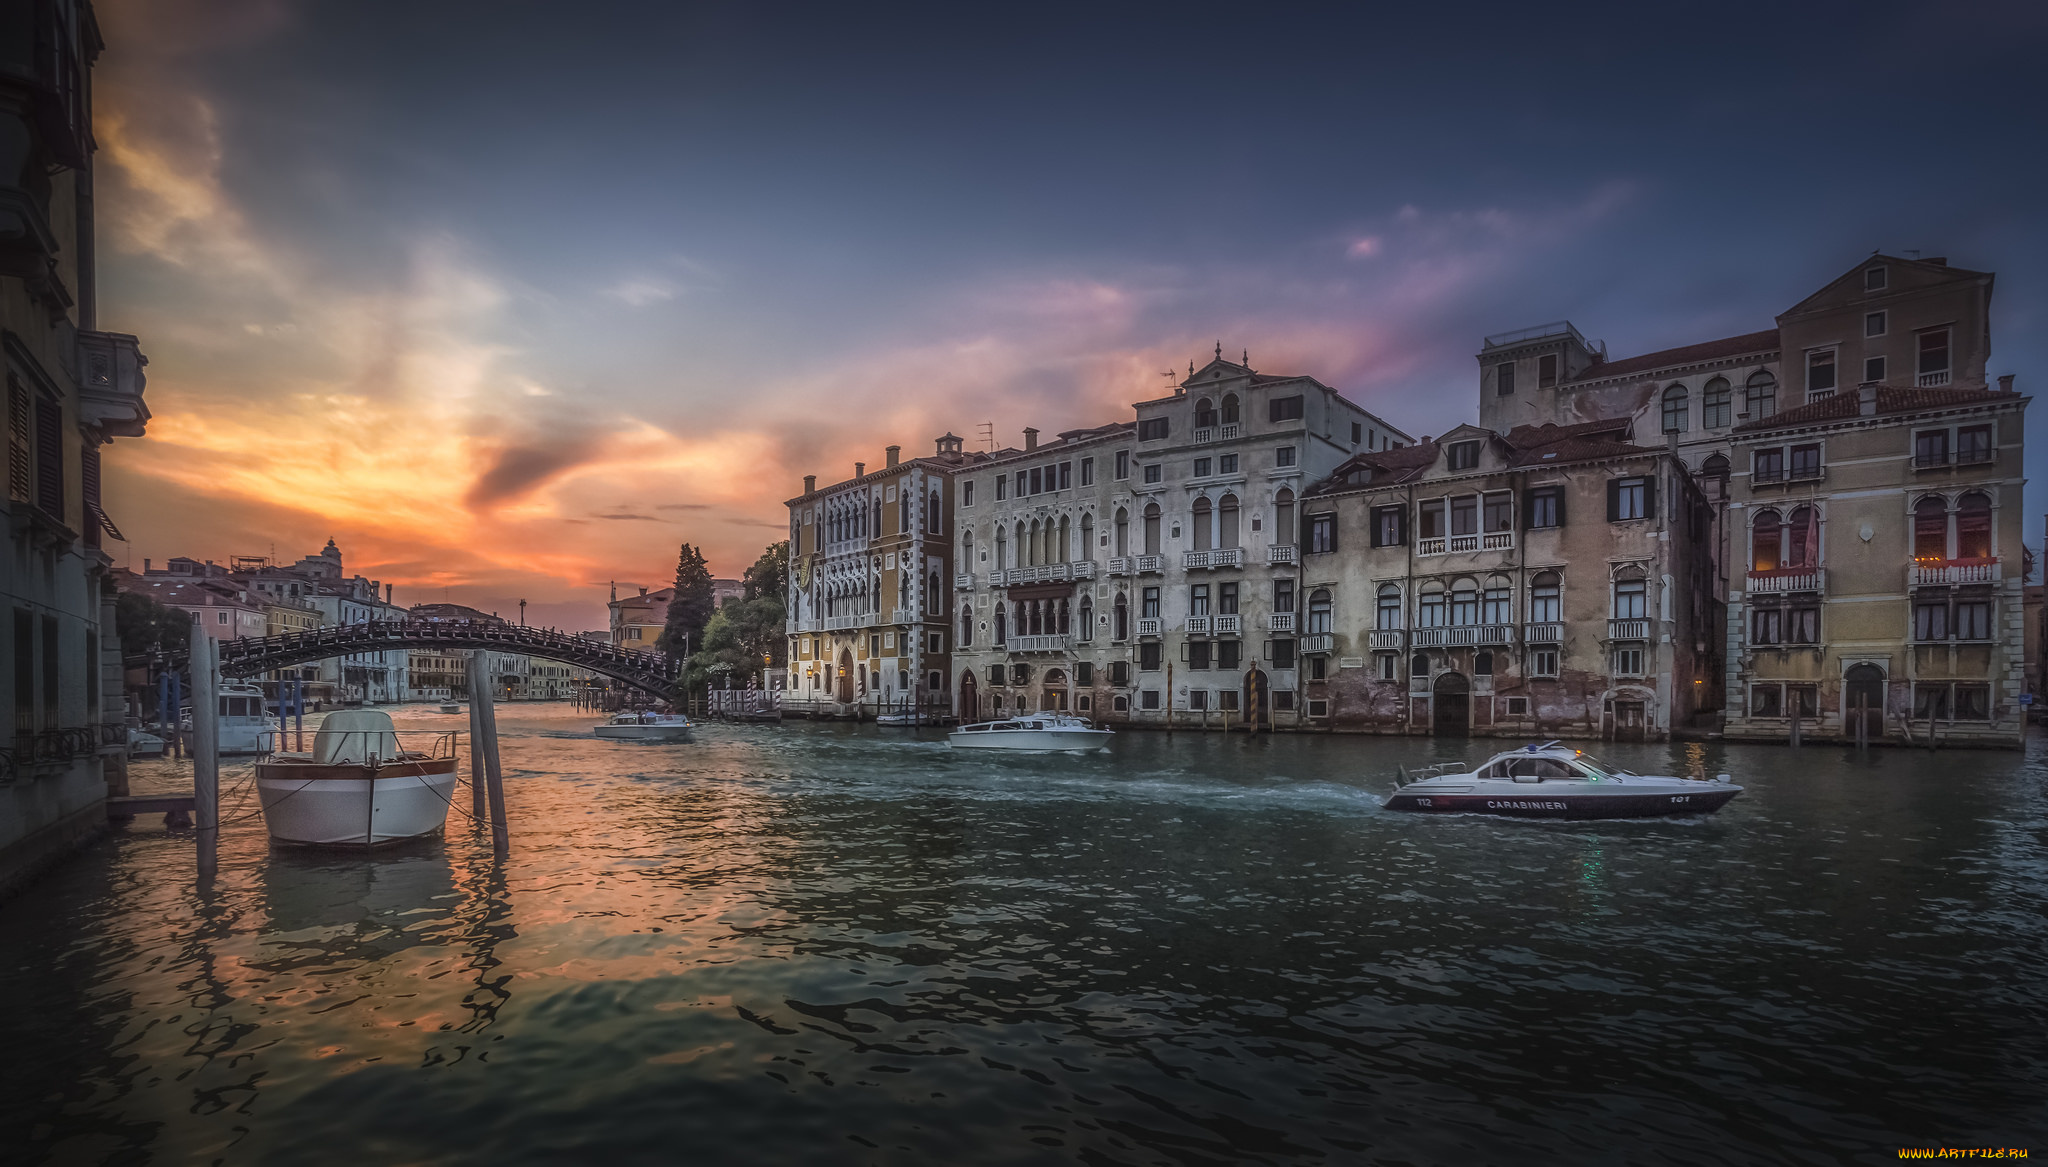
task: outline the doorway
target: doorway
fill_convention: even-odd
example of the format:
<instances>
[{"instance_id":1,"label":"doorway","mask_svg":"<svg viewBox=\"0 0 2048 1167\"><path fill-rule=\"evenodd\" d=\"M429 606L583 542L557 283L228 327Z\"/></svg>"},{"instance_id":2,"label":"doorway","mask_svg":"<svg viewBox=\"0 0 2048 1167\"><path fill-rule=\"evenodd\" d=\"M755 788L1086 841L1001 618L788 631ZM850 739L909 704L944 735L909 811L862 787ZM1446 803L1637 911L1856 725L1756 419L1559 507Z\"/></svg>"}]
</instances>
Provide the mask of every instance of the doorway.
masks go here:
<instances>
[{"instance_id":1,"label":"doorway","mask_svg":"<svg viewBox=\"0 0 2048 1167\"><path fill-rule=\"evenodd\" d=\"M1436 736L1465 737L1470 734L1470 683L1463 674L1447 671L1437 676L1433 688L1433 728Z\"/></svg>"},{"instance_id":2,"label":"doorway","mask_svg":"<svg viewBox=\"0 0 2048 1167\"><path fill-rule=\"evenodd\" d=\"M1613 740L1627 742L1640 742L1645 740L1645 703L1639 700L1615 700L1613 704Z\"/></svg>"},{"instance_id":3,"label":"doorway","mask_svg":"<svg viewBox=\"0 0 2048 1167\"><path fill-rule=\"evenodd\" d=\"M1842 719L1845 739L1854 740L1857 735L1857 719L1862 716L1865 726L1865 740L1876 741L1884 737L1884 713L1887 685L1884 671L1874 664L1862 663L1849 667L1844 678Z\"/></svg>"},{"instance_id":4,"label":"doorway","mask_svg":"<svg viewBox=\"0 0 2048 1167\"><path fill-rule=\"evenodd\" d=\"M1248 725L1255 730L1271 729L1271 701L1268 674L1255 666L1247 671L1242 697Z\"/></svg>"},{"instance_id":5,"label":"doorway","mask_svg":"<svg viewBox=\"0 0 2048 1167\"><path fill-rule=\"evenodd\" d=\"M837 700L843 704L850 704L855 700L854 681L854 663L850 649L842 649L838 665Z\"/></svg>"},{"instance_id":6,"label":"doorway","mask_svg":"<svg viewBox=\"0 0 2048 1167\"><path fill-rule=\"evenodd\" d=\"M979 713L977 683L972 669L963 669L960 685L958 705L956 711L957 715L964 719L976 718Z\"/></svg>"}]
</instances>

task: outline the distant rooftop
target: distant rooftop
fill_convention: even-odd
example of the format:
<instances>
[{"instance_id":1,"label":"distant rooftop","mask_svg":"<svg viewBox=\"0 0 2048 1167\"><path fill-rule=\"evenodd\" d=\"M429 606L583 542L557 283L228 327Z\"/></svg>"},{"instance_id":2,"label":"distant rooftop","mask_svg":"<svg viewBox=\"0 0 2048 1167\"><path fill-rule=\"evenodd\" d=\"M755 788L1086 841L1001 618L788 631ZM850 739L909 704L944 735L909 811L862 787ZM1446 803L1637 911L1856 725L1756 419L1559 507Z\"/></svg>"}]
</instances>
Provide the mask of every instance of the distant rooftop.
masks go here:
<instances>
[{"instance_id":1,"label":"distant rooftop","mask_svg":"<svg viewBox=\"0 0 2048 1167\"><path fill-rule=\"evenodd\" d=\"M1521 345L1532 341L1554 337L1568 337L1576 340L1579 345L1589 351L1605 355L1605 342L1589 342L1567 319L1491 335L1484 338L1484 349L1490 349Z\"/></svg>"}]
</instances>

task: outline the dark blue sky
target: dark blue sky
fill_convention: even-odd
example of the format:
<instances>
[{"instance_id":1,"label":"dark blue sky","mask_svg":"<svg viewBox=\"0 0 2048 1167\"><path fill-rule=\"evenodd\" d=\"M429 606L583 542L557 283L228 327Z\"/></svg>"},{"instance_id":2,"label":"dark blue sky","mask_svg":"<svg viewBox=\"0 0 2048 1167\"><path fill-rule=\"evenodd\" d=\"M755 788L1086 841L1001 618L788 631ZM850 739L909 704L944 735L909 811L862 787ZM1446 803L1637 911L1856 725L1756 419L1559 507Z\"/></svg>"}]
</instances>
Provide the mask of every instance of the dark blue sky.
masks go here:
<instances>
[{"instance_id":1,"label":"dark blue sky","mask_svg":"<svg viewBox=\"0 0 2048 1167\"><path fill-rule=\"evenodd\" d=\"M1617 356L1753 330L1873 250L1916 250L1998 273L1991 368L2031 390L2047 356L2048 226L2042 211L2048 107L2039 79L2048 14L2044 4L1280 7L606 5L115 1L101 10L110 48L100 70L110 228L105 314L146 336L155 401L197 409L243 402L309 419L345 396L361 427L430 416L447 444L418 444L454 517L393 517L395 504L351 516L245 487L138 466L161 506L238 498L253 540L313 541L337 524L394 578L461 587L531 569L519 586L567 603L604 578L659 578L681 537L710 543L721 572L744 566L800 476L992 421L1000 435L1105 421L1219 339L1266 370L1312 373L1418 434L1476 414L1474 353L1483 334L1568 316ZM491 537L559 542L563 558L544 570L449 548ZM394 491L376 449L329 452L331 474ZM233 448L231 434L171 434L182 453Z\"/></svg>"}]
</instances>

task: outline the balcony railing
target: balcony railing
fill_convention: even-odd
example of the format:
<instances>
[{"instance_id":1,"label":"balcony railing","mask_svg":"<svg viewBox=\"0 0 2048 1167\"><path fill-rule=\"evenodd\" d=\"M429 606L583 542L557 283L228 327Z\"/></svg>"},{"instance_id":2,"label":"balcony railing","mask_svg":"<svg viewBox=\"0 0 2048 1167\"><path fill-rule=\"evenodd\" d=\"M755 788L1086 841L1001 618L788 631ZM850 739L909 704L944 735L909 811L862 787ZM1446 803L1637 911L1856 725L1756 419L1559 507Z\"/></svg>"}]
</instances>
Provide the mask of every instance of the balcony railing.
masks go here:
<instances>
[{"instance_id":1,"label":"balcony railing","mask_svg":"<svg viewBox=\"0 0 2048 1167\"><path fill-rule=\"evenodd\" d=\"M1268 547L1267 560L1268 564L1293 564L1299 562L1299 548L1293 544L1276 544Z\"/></svg>"},{"instance_id":2,"label":"balcony railing","mask_svg":"<svg viewBox=\"0 0 2048 1167\"><path fill-rule=\"evenodd\" d=\"M1097 564L1092 560L1081 560L1070 564L1072 578L1076 580L1094 580L1097 575Z\"/></svg>"},{"instance_id":3,"label":"balcony railing","mask_svg":"<svg viewBox=\"0 0 2048 1167\"><path fill-rule=\"evenodd\" d=\"M825 618L822 625L825 630L832 631L855 629L872 623L875 619L871 613L862 615L830 616Z\"/></svg>"},{"instance_id":4,"label":"balcony railing","mask_svg":"<svg viewBox=\"0 0 2048 1167\"><path fill-rule=\"evenodd\" d=\"M1550 622L1525 624L1524 629L1524 643L1532 645L1561 643L1563 627L1562 623Z\"/></svg>"},{"instance_id":5,"label":"balcony railing","mask_svg":"<svg viewBox=\"0 0 2048 1167\"><path fill-rule=\"evenodd\" d=\"M962 572L956 574L954 583L957 590L972 590L974 586L974 572Z\"/></svg>"},{"instance_id":6,"label":"balcony railing","mask_svg":"<svg viewBox=\"0 0 2048 1167\"><path fill-rule=\"evenodd\" d=\"M1515 545L1515 536L1513 532L1494 532L1481 535L1481 549L1486 550L1511 550Z\"/></svg>"},{"instance_id":7,"label":"balcony railing","mask_svg":"<svg viewBox=\"0 0 2048 1167\"><path fill-rule=\"evenodd\" d=\"M1134 557L1135 571L1139 574L1163 574L1162 557L1158 555L1141 555Z\"/></svg>"},{"instance_id":8,"label":"balcony railing","mask_svg":"<svg viewBox=\"0 0 2048 1167\"><path fill-rule=\"evenodd\" d=\"M1959 448L1953 451L1941 450L1914 453L1914 465L1916 469L1932 469L1945 468L1952 465L1980 465L1995 461L1995 451L1988 447L1974 447L1968 448Z\"/></svg>"},{"instance_id":9,"label":"balcony railing","mask_svg":"<svg viewBox=\"0 0 2048 1167\"><path fill-rule=\"evenodd\" d=\"M896 624L911 624L919 622L924 618L916 609L899 608L892 610L890 622Z\"/></svg>"},{"instance_id":10,"label":"balcony railing","mask_svg":"<svg viewBox=\"0 0 2048 1167\"><path fill-rule=\"evenodd\" d=\"M1014 652L1025 653L1057 653L1067 651L1071 638L1065 634L1045 634L1041 635L1017 635L1010 638L1009 649Z\"/></svg>"},{"instance_id":11,"label":"balcony railing","mask_svg":"<svg viewBox=\"0 0 2048 1167\"><path fill-rule=\"evenodd\" d=\"M1244 549L1240 547L1216 549L1203 551L1188 551L1183 553L1183 567L1187 569L1234 567L1242 567L1244 560Z\"/></svg>"},{"instance_id":12,"label":"balcony railing","mask_svg":"<svg viewBox=\"0 0 2048 1167\"><path fill-rule=\"evenodd\" d=\"M1214 633L1218 635L1240 635L1242 616L1236 614L1217 615L1213 619Z\"/></svg>"},{"instance_id":13,"label":"balcony railing","mask_svg":"<svg viewBox=\"0 0 2048 1167\"><path fill-rule=\"evenodd\" d=\"M1948 369L1917 374L1915 387L1930 388L1947 386L1950 382L1951 374Z\"/></svg>"},{"instance_id":14,"label":"balcony railing","mask_svg":"<svg viewBox=\"0 0 2048 1167\"><path fill-rule=\"evenodd\" d=\"M1162 623L1161 617L1138 617L1137 622L1137 632L1140 637L1157 637L1161 635Z\"/></svg>"},{"instance_id":15,"label":"balcony railing","mask_svg":"<svg viewBox=\"0 0 2048 1167\"><path fill-rule=\"evenodd\" d=\"M1369 648L1376 650L1401 650L1404 646L1405 630L1395 629L1382 629L1369 632Z\"/></svg>"},{"instance_id":16,"label":"balcony railing","mask_svg":"<svg viewBox=\"0 0 2048 1167\"><path fill-rule=\"evenodd\" d=\"M1413 643L1416 648L1443 647L1448 643L1449 628L1439 627L1416 628L1412 633Z\"/></svg>"},{"instance_id":17,"label":"balcony railing","mask_svg":"<svg viewBox=\"0 0 2048 1167\"><path fill-rule=\"evenodd\" d=\"M1752 594L1803 592L1817 592L1825 590L1825 569L1814 567L1801 567L1748 572L1746 590Z\"/></svg>"},{"instance_id":18,"label":"balcony railing","mask_svg":"<svg viewBox=\"0 0 2048 1167\"><path fill-rule=\"evenodd\" d=\"M1197 443L1206 443L1216 440L1216 426L1199 426L1193 429L1193 441Z\"/></svg>"},{"instance_id":19,"label":"balcony railing","mask_svg":"<svg viewBox=\"0 0 2048 1167\"><path fill-rule=\"evenodd\" d=\"M1484 624L1479 626L1478 643L1484 645L1508 645L1514 643L1515 626L1508 624Z\"/></svg>"},{"instance_id":20,"label":"balcony railing","mask_svg":"<svg viewBox=\"0 0 2048 1167\"><path fill-rule=\"evenodd\" d=\"M1609 628L1608 639L1613 640L1649 640L1650 621L1646 618L1632 618L1630 619L1611 619L1608 623Z\"/></svg>"},{"instance_id":21,"label":"balcony railing","mask_svg":"<svg viewBox=\"0 0 2048 1167\"><path fill-rule=\"evenodd\" d=\"M1266 617L1266 626L1268 631L1283 632L1291 632L1295 630L1296 624L1296 614L1291 612L1269 613Z\"/></svg>"},{"instance_id":22,"label":"balcony railing","mask_svg":"<svg viewBox=\"0 0 2048 1167\"><path fill-rule=\"evenodd\" d=\"M1126 556L1115 556L1109 558L1107 562L1107 574L1111 576L1127 576L1133 574L1134 566L1132 557Z\"/></svg>"},{"instance_id":23,"label":"balcony railing","mask_svg":"<svg viewBox=\"0 0 2048 1167\"><path fill-rule=\"evenodd\" d=\"M1218 427L1218 435L1221 440L1234 440L1241 436L1242 430L1241 423L1225 423Z\"/></svg>"},{"instance_id":24,"label":"balcony railing","mask_svg":"<svg viewBox=\"0 0 2048 1167\"><path fill-rule=\"evenodd\" d=\"M1447 644L1453 646L1469 646L1478 643L1478 626L1454 626L1445 630L1447 634Z\"/></svg>"},{"instance_id":25,"label":"balcony railing","mask_svg":"<svg viewBox=\"0 0 2048 1167\"><path fill-rule=\"evenodd\" d=\"M1306 655L1319 655L1331 653L1334 648L1334 635L1327 633L1305 635L1299 639L1298 650Z\"/></svg>"},{"instance_id":26,"label":"balcony railing","mask_svg":"<svg viewBox=\"0 0 2048 1167\"><path fill-rule=\"evenodd\" d=\"M2001 578L2000 560L1993 558L1979 559L1937 560L1918 561L1907 568L1908 586L1928 586L1998 582Z\"/></svg>"},{"instance_id":27,"label":"balcony railing","mask_svg":"<svg viewBox=\"0 0 2048 1167\"><path fill-rule=\"evenodd\" d=\"M1207 616L1190 616L1186 618L1184 627L1186 632L1192 635L1206 635L1210 630L1211 618Z\"/></svg>"},{"instance_id":28,"label":"balcony railing","mask_svg":"<svg viewBox=\"0 0 2048 1167\"><path fill-rule=\"evenodd\" d=\"M1445 538L1423 538L1416 541L1416 555L1421 556L1428 556L1446 554L1446 542Z\"/></svg>"}]
</instances>

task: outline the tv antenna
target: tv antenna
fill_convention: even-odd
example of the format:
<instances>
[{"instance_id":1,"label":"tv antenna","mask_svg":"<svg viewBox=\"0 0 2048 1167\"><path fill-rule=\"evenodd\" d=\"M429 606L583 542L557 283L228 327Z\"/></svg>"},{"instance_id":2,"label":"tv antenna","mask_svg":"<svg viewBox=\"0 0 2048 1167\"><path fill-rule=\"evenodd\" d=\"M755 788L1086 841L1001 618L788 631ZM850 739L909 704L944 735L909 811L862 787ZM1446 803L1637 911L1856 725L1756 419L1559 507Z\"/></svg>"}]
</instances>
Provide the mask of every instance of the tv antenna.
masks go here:
<instances>
[{"instance_id":1,"label":"tv antenna","mask_svg":"<svg viewBox=\"0 0 2048 1167\"><path fill-rule=\"evenodd\" d=\"M995 448L995 442L992 422L984 422L979 425L978 429L980 438L985 444L988 451L993 452Z\"/></svg>"}]
</instances>

